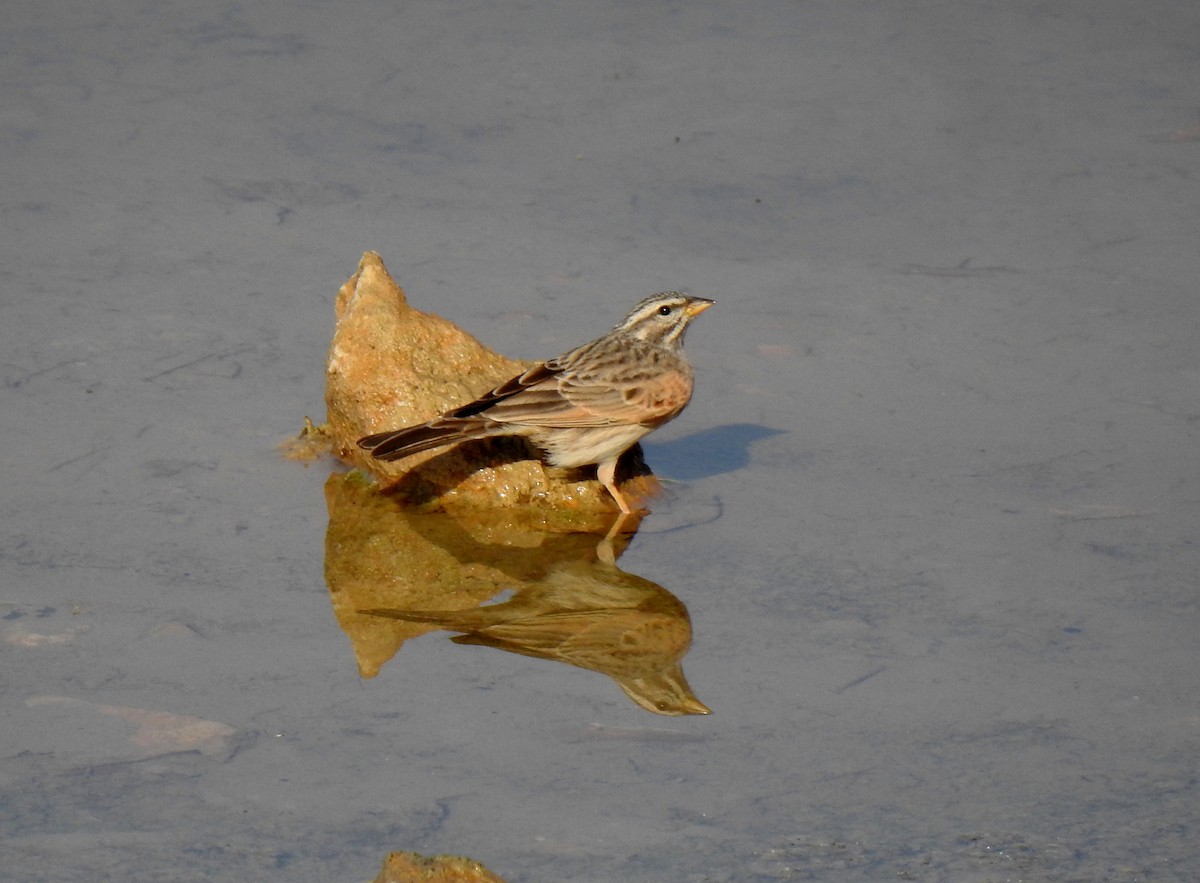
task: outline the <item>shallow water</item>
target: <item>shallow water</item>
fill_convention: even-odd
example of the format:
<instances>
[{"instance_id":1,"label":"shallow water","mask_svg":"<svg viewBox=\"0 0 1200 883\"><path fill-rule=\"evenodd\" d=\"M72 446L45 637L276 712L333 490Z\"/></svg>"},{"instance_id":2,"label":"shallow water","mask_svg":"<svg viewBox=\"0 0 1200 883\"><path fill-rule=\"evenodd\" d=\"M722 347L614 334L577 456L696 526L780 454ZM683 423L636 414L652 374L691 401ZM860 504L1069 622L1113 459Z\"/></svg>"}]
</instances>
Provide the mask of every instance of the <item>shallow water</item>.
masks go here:
<instances>
[{"instance_id":1,"label":"shallow water","mask_svg":"<svg viewBox=\"0 0 1200 883\"><path fill-rule=\"evenodd\" d=\"M1200 157L1193 88L1200 13L1190 2L909 4L872 2L494 7L484 3L136 5L19 4L4 35L3 363L6 482L0 610L0 880L370 880L390 849L469 854L509 880L1180 881L1196 879L1200 485L1196 179ZM699 384L692 407L644 446L667 490L617 563L686 606L694 641L682 665L708 716L651 715L598 672L450 641L445 631L414 637L368 679L324 581L328 466L285 462L274 445L322 411L322 373L335 292L367 249L379 250L415 305L450 317L507 355L545 358L600 333L646 292L683 287L719 302L688 333Z\"/></svg>"}]
</instances>

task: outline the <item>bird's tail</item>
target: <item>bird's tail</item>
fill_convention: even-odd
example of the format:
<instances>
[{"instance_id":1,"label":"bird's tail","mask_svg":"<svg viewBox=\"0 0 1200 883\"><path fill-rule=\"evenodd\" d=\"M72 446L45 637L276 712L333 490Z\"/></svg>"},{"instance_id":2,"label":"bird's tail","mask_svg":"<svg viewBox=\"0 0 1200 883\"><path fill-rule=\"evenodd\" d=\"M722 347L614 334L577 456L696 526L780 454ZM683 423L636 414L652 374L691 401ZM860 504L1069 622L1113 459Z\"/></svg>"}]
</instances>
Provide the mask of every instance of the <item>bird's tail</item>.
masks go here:
<instances>
[{"instance_id":1,"label":"bird's tail","mask_svg":"<svg viewBox=\"0 0 1200 883\"><path fill-rule=\"evenodd\" d=\"M358 440L357 444L377 459L390 461L400 459L424 451L488 435L475 421L434 421L427 424L369 435Z\"/></svg>"},{"instance_id":2,"label":"bird's tail","mask_svg":"<svg viewBox=\"0 0 1200 883\"><path fill-rule=\"evenodd\" d=\"M446 626L454 621L455 615L461 613L457 611L414 611L394 609L359 609L357 613L411 622L426 623L442 626Z\"/></svg>"}]
</instances>

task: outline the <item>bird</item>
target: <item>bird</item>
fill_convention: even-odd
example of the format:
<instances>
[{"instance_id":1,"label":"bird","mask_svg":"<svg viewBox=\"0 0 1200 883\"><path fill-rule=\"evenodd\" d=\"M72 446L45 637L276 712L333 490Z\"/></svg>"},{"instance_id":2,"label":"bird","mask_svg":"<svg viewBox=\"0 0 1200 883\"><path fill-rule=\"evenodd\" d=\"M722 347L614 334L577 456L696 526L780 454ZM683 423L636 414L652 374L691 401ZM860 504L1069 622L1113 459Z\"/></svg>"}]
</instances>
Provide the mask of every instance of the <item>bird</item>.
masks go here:
<instances>
[{"instance_id":1,"label":"bird","mask_svg":"<svg viewBox=\"0 0 1200 883\"><path fill-rule=\"evenodd\" d=\"M614 475L619 457L645 435L677 416L691 400L694 385L693 370L682 348L689 323L716 301L672 290L645 297L604 336L538 364L465 405L450 410L424 424L367 435L356 443L378 460L395 461L420 452L471 440L500 436L522 436L541 449L551 467L575 468L596 464L597 477L626 516L634 511L617 486Z\"/></svg>"}]
</instances>

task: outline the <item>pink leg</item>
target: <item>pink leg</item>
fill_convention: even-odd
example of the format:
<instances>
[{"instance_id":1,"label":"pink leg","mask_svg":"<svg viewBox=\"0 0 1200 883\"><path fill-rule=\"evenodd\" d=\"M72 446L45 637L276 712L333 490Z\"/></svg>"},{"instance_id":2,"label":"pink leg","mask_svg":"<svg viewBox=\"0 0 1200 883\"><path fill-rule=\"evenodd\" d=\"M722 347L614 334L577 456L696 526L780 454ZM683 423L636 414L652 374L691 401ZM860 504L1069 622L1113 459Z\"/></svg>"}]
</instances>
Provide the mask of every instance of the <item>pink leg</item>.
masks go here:
<instances>
[{"instance_id":1,"label":"pink leg","mask_svg":"<svg viewBox=\"0 0 1200 883\"><path fill-rule=\"evenodd\" d=\"M615 480L615 471L617 463L617 457L598 464L597 474L598 478L617 503L623 513L632 514L632 510L623 496L618 489Z\"/></svg>"}]
</instances>

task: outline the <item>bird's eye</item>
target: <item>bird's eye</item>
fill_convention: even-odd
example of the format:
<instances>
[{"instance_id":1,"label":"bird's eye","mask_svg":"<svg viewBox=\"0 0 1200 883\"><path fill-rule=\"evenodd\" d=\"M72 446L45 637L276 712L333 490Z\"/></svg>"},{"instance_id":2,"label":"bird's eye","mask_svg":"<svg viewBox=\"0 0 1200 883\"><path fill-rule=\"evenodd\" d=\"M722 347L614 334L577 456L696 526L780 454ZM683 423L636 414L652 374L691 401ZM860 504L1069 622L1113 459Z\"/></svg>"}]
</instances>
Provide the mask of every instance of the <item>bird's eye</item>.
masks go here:
<instances>
[{"instance_id":1,"label":"bird's eye","mask_svg":"<svg viewBox=\"0 0 1200 883\"><path fill-rule=\"evenodd\" d=\"M662 305L658 310L659 315L666 316L670 315L674 308L668 305Z\"/></svg>"}]
</instances>

